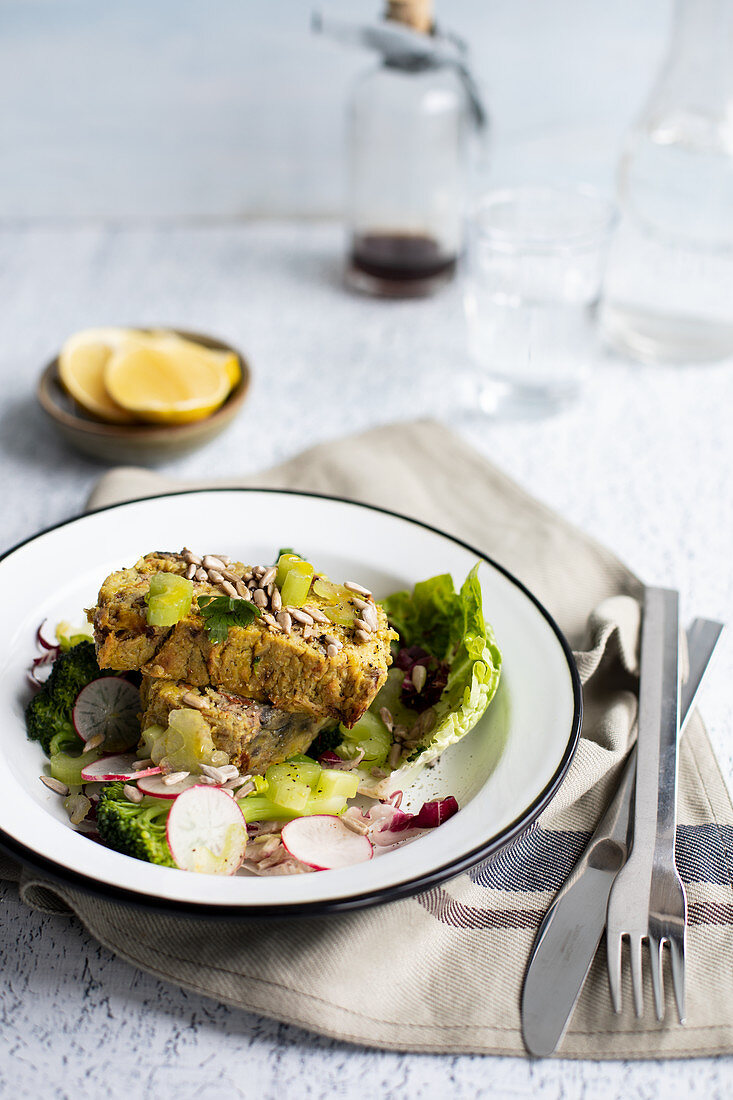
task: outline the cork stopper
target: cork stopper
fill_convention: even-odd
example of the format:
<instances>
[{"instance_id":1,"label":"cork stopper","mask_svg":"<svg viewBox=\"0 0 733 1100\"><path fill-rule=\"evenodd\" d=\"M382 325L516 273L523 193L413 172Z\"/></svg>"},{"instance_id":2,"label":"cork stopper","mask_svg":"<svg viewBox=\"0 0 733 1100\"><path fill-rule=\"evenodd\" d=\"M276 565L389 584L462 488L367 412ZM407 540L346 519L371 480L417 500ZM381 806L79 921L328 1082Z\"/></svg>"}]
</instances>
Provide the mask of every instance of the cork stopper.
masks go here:
<instances>
[{"instance_id":1,"label":"cork stopper","mask_svg":"<svg viewBox=\"0 0 733 1100\"><path fill-rule=\"evenodd\" d=\"M424 33L431 33L433 25L433 0L387 0L387 5L385 13L385 18L401 23L416 31Z\"/></svg>"}]
</instances>

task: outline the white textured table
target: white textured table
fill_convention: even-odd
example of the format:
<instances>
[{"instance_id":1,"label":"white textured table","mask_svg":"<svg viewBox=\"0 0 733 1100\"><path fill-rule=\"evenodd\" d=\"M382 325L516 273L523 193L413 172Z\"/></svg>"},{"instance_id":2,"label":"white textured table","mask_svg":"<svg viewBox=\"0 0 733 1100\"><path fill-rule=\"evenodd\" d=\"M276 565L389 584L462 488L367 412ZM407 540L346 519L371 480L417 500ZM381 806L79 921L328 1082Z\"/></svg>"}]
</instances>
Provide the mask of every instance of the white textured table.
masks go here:
<instances>
[{"instance_id":1,"label":"white textured table","mask_svg":"<svg viewBox=\"0 0 733 1100\"><path fill-rule=\"evenodd\" d=\"M332 226L273 224L189 229L7 228L0 234L0 456L3 496L1 549L79 511L101 468L63 449L34 404L33 389L40 367L69 332L84 326L114 323L176 325L219 334L245 349L255 369L255 387L246 409L231 430L207 449L165 469L180 476L262 468L314 442L381 422L424 414L443 415L450 425L535 494L609 546L645 579L680 588L685 619L699 613L733 623L733 509L731 505L733 364L666 370L634 367L599 353L583 402L559 417L532 423L486 422L452 408L454 367L466 365L459 290L455 286L431 302L380 304L344 294L339 283L340 233ZM228 1009L142 974L99 947L71 920L28 912L9 887L3 897L0 1096L220 1097L445 1096L465 1100L480 1096L609 1097L699 1096L711 1100L733 1094L733 1059L669 1063L584 1063L390 1054L360 1050ZM700 705L729 784L733 775L729 687L733 638L725 638L702 692Z\"/></svg>"}]
</instances>

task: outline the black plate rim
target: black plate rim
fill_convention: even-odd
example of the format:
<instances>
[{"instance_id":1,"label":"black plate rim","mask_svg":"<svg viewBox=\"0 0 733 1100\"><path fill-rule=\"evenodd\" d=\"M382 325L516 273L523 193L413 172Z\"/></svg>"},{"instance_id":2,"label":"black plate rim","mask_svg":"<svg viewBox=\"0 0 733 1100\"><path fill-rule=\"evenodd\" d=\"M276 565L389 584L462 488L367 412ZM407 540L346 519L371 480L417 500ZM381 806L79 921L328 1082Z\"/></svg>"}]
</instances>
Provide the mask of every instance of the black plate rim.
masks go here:
<instances>
[{"instance_id":1,"label":"black plate rim","mask_svg":"<svg viewBox=\"0 0 733 1100\"><path fill-rule=\"evenodd\" d=\"M583 709L581 682L572 651L563 633L550 613L526 586L505 567L469 543L433 525L396 511L342 496L309 491L235 485L170 491L111 504L54 524L15 544L0 555L0 562L36 540L54 531L98 514L151 500L215 492L265 493L325 500L359 507L395 518L444 537L472 553L498 571L521 591L540 612L554 633L565 655L573 691L573 715L568 743L556 771L540 793L526 809L496 836L467 853L428 872L395 885L341 898L269 905L228 905L178 901L110 885L68 869L28 848L0 828L0 846L31 869L42 871L54 881L79 889L92 896L125 903L147 910L191 916L228 919L315 916L349 912L408 898L433 888L490 859L528 829L551 801L567 773L576 751L581 732Z\"/></svg>"}]
</instances>

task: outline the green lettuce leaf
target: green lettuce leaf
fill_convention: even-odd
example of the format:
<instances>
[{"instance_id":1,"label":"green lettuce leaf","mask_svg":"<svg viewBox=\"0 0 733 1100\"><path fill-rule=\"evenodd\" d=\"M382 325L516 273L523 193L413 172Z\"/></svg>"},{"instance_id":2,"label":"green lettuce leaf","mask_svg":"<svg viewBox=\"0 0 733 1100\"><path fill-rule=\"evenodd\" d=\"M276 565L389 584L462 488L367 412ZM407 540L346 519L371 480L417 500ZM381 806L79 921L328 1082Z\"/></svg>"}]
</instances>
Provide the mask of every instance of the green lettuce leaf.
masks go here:
<instances>
[{"instance_id":1,"label":"green lettuce leaf","mask_svg":"<svg viewBox=\"0 0 733 1100\"><path fill-rule=\"evenodd\" d=\"M400 632L402 645L418 645L450 666L447 684L435 707L436 719L433 727L418 744L410 760L419 760L420 765L427 764L470 731L485 711L497 689L501 670L501 655L491 628L484 620L478 562L469 573L460 590L456 592L451 575L444 574L416 584L412 593L399 592L381 602L393 626ZM388 682L370 709L378 713L381 706L388 705L398 722L408 715L398 702L396 691L402 678L391 673Z\"/></svg>"}]
</instances>

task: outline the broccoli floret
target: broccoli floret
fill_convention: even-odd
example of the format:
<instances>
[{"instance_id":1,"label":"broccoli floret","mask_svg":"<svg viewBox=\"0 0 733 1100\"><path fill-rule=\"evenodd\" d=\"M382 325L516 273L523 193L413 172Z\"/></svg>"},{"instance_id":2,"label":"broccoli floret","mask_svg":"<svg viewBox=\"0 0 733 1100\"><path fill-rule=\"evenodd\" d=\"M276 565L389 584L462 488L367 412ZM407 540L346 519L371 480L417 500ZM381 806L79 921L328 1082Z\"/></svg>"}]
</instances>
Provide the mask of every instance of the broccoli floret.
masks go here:
<instances>
[{"instance_id":1,"label":"broccoli floret","mask_svg":"<svg viewBox=\"0 0 733 1100\"><path fill-rule=\"evenodd\" d=\"M338 725L322 729L307 751L306 755L316 760L325 752L330 751L335 751L342 743L344 738Z\"/></svg>"},{"instance_id":2,"label":"broccoli floret","mask_svg":"<svg viewBox=\"0 0 733 1100\"><path fill-rule=\"evenodd\" d=\"M147 862L170 867L175 866L166 838L166 821L173 801L161 799L146 798L140 803L134 803L125 797L123 782L115 782L106 785L102 788L96 810L97 827L101 838L108 846L119 852Z\"/></svg>"},{"instance_id":3,"label":"broccoli floret","mask_svg":"<svg viewBox=\"0 0 733 1100\"><path fill-rule=\"evenodd\" d=\"M52 739L63 733L69 742L75 736L71 718L75 701L81 689L90 682L108 673L101 671L97 662L94 644L89 641L83 641L58 657L54 663L50 676L41 689L28 705L25 714L28 739L39 741L45 752L50 755Z\"/></svg>"}]
</instances>

